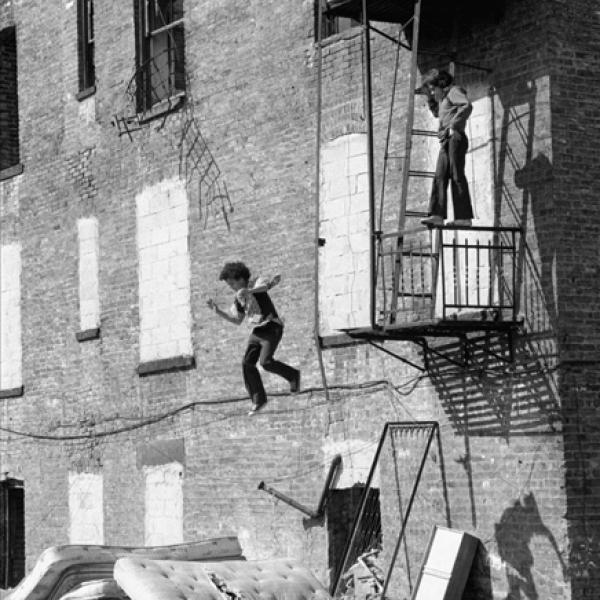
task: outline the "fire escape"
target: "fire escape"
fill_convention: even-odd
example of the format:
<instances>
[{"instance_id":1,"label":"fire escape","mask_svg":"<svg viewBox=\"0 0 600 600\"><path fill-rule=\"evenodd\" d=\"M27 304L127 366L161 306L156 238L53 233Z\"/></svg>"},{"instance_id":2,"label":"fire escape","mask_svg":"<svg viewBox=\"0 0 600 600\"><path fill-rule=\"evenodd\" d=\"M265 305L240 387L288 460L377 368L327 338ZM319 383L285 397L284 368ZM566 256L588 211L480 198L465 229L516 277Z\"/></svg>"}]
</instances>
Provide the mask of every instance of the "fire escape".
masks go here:
<instances>
[{"instance_id":1,"label":"fire escape","mask_svg":"<svg viewBox=\"0 0 600 600\"><path fill-rule=\"evenodd\" d=\"M119 106L113 116L112 122L120 137L125 135L133 142L133 134L156 124L155 131L162 131L172 114L178 112L177 119L173 119L167 139L178 155L180 177L185 183L189 196L199 204L202 223L206 226L209 215L222 217L229 229L229 214L233 210L224 178L212 152L200 128L200 120L196 115L191 79L186 68L183 0L153 0L140 4L137 10L138 25L136 49L136 67L127 84Z\"/></svg>"},{"instance_id":2,"label":"fire escape","mask_svg":"<svg viewBox=\"0 0 600 600\"><path fill-rule=\"evenodd\" d=\"M519 288L517 275L521 241L519 227L481 226L423 226L420 221L428 214L422 209L424 197L411 192L411 186L420 181L421 188L433 179L433 171L416 168L412 163L413 148L417 139L437 138L437 132L417 127L415 105L420 93L418 86L418 60L427 54L450 58L450 73L456 64L490 72L485 67L456 61L456 52L428 51L419 47L420 30L427 19L443 19L450 16L460 2L442 4L435 0L320 0L321 14L354 19L362 24L364 110L367 136L369 190L370 322L368 326L348 328L340 335L321 339L322 348L366 342L422 371L427 371L429 353L440 354L430 342L436 338L455 338L463 344L464 352L459 367L468 365L470 339L491 334L501 338L506 351L496 358L510 363L513 359L513 339L520 326L518 311ZM371 44L371 35L379 35L393 42L396 49L396 60L382 170L378 175L381 182L381 200L376 203L373 112L373 86ZM405 128L403 146L399 153L390 150L390 134L400 78L407 91L406 107L402 118ZM422 348L423 368L381 345L388 340L412 341ZM388 194L386 183L392 168L399 169L400 188ZM410 51L410 71L401 75L401 51ZM376 26L373 22L398 25L399 29L396 37ZM319 90L322 90L322 39L319 25ZM420 199L420 208L414 204Z\"/></svg>"}]
</instances>

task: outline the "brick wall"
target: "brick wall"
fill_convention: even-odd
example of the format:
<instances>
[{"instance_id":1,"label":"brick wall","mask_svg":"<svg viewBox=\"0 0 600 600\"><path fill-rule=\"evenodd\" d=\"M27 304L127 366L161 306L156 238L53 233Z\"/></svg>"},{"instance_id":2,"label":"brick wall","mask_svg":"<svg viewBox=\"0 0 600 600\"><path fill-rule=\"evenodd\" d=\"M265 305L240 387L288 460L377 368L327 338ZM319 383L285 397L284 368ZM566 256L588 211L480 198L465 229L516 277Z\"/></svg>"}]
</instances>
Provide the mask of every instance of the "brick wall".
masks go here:
<instances>
[{"instance_id":1,"label":"brick wall","mask_svg":"<svg viewBox=\"0 0 600 600\"><path fill-rule=\"evenodd\" d=\"M442 444L413 515L414 528L403 564L414 583L429 526L436 522L471 531L484 543L466 594L579 599L597 596L595 513L598 481L595 408L597 361L597 318L588 309L596 300L598 216L594 213L595 139L588 131L598 117L590 80L596 69L598 38L590 2L508 2L501 21L467 20L458 50L463 61L492 67L490 75L459 65L457 75L475 100L482 100L493 85L495 145L483 135L497 168L489 202L495 223L522 225L527 244L520 275L526 334L517 338L515 365L502 363L506 341L488 336L473 346L471 367L460 368L461 347L450 339L435 347L447 357L433 356L428 377L366 345L323 352L330 394L323 393L313 335L315 290L316 80L312 2L185 2L186 58L193 104L128 136L119 137L111 120L128 105L123 93L132 76L135 57L133 3L96 3L96 95L78 103L75 3L29 0L13 7L18 45L22 176L0 183L3 239L20 241L24 397L1 400L0 470L25 481L28 566L45 546L69 541L69 472L102 473L105 544L143 544L146 539L144 466L135 459L140 444L184 438L183 539L237 533L248 558L289 555L305 560L325 582L328 576L327 528L256 489L261 479L307 506L316 506L334 449L342 449L345 487L360 482L386 420L439 420ZM188 194L191 330L195 369L140 376L140 308L136 197L145 189L180 177ZM262 414L248 420L240 366L247 331L216 320L205 304L209 296L225 307L232 298L217 278L222 262L243 258L255 273L283 274L271 295L287 323L278 357L302 368L305 393L289 396L284 382L266 373L265 383L273 398ZM360 70L360 38L354 30L330 40L324 50L323 139L364 132ZM78 220L97 218L100 338L79 342ZM374 38L376 165L380 173L394 52L389 40ZM189 159L193 144L211 154L212 187ZM402 148L404 95L399 90L391 151ZM386 347L419 364L422 360L417 346L392 342ZM395 488L382 481L383 522ZM414 208L426 207L427 190L414 189ZM400 182L397 167L387 180L387 194ZM385 218L396 220L393 202Z\"/></svg>"}]
</instances>

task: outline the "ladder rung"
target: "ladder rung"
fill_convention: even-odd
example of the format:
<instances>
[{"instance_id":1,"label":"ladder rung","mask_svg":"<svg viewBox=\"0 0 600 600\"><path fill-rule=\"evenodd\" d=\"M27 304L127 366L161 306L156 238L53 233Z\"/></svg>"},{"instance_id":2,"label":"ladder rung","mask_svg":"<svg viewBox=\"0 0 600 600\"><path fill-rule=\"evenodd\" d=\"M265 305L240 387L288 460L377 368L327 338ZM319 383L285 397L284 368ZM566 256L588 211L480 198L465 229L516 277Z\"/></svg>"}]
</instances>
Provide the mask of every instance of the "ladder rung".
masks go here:
<instances>
[{"instance_id":1,"label":"ladder rung","mask_svg":"<svg viewBox=\"0 0 600 600\"><path fill-rule=\"evenodd\" d=\"M436 131L417 129L413 129L412 132L413 135L427 136L430 137L438 137L438 132Z\"/></svg>"},{"instance_id":2,"label":"ladder rung","mask_svg":"<svg viewBox=\"0 0 600 600\"><path fill-rule=\"evenodd\" d=\"M401 231L390 233L383 234L379 236L379 239L399 238L404 236L408 234L422 232L427 231L431 228L425 225L421 225L413 228L408 228Z\"/></svg>"},{"instance_id":3,"label":"ladder rung","mask_svg":"<svg viewBox=\"0 0 600 600\"><path fill-rule=\"evenodd\" d=\"M400 292L399 291L398 296L405 297L426 298L431 298L433 294L425 292L421 293L416 293Z\"/></svg>"},{"instance_id":4,"label":"ladder rung","mask_svg":"<svg viewBox=\"0 0 600 600\"><path fill-rule=\"evenodd\" d=\"M412 176L417 177L434 178L435 176L435 172L424 171L414 170L409 170L409 175Z\"/></svg>"},{"instance_id":5,"label":"ladder rung","mask_svg":"<svg viewBox=\"0 0 600 600\"><path fill-rule=\"evenodd\" d=\"M400 255L404 256L423 257L430 257L430 258L434 256L434 254L430 252L412 252L404 250L396 250L394 251L388 251L379 253L380 256L387 256Z\"/></svg>"}]
</instances>

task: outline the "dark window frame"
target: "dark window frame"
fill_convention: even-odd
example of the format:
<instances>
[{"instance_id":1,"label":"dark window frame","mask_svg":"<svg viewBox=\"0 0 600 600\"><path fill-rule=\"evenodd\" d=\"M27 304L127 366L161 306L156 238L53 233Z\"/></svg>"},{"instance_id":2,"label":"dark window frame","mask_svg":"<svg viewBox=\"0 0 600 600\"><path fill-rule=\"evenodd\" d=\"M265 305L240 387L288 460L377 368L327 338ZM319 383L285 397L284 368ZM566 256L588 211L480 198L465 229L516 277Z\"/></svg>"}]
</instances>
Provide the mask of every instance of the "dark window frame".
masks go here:
<instances>
[{"instance_id":1,"label":"dark window frame","mask_svg":"<svg viewBox=\"0 0 600 600\"><path fill-rule=\"evenodd\" d=\"M338 17L327 12L326 6L321 6L321 0L315 0L314 10L315 20L315 24L314 28L315 34L315 40L318 40L318 26L319 20L318 15L319 7L322 7L321 30L321 40L324 41L331 37L350 30L361 25L360 21L347 17Z\"/></svg>"},{"instance_id":2,"label":"dark window frame","mask_svg":"<svg viewBox=\"0 0 600 600\"><path fill-rule=\"evenodd\" d=\"M79 91L82 96L87 98L86 92L95 91L95 43L94 20L94 0L77 0L78 40L79 66Z\"/></svg>"},{"instance_id":3,"label":"dark window frame","mask_svg":"<svg viewBox=\"0 0 600 600\"><path fill-rule=\"evenodd\" d=\"M12 25L0 30L0 181L16 176L24 170L20 160L20 147L18 81L18 56L16 27Z\"/></svg>"},{"instance_id":4,"label":"dark window frame","mask_svg":"<svg viewBox=\"0 0 600 600\"><path fill-rule=\"evenodd\" d=\"M10 478L0 480L0 588L11 588L16 586L25 575L25 531L24 522L25 518L23 481Z\"/></svg>"},{"instance_id":5,"label":"dark window frame","mask_svg":"<svg viewBox=\"0 0 600 600\"><path fill-rule=\"evenodd\" d=\"M185 93L185 46L183 0L136 0L136 27L137 33L136 56L137 65L136 100L138 112L147 112L158 104Z\"/></svg>"}]
</instances>

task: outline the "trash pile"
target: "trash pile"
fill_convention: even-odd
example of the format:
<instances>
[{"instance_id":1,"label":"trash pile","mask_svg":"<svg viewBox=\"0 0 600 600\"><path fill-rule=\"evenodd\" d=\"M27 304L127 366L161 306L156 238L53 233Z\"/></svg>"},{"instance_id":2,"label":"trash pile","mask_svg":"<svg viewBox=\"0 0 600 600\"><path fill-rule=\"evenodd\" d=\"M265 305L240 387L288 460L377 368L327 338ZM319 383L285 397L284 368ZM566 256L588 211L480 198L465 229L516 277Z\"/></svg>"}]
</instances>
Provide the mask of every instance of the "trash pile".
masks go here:
<instances>
[{"instance_id":1,"label":"trash pile","mask_svg":"<svg viewBox=\"0 0 600 600\"><path fill-rule=\"evenodd\" d=\"M374 549L361 554L353 565L346 571L342 577L345 590L342 595L343 600L375 600L379 598L383 588L384 578L384 572L381 566L379 557L380 549Z\"/></svg>"}]
</instances>

